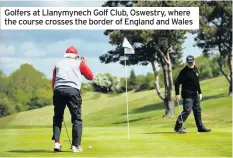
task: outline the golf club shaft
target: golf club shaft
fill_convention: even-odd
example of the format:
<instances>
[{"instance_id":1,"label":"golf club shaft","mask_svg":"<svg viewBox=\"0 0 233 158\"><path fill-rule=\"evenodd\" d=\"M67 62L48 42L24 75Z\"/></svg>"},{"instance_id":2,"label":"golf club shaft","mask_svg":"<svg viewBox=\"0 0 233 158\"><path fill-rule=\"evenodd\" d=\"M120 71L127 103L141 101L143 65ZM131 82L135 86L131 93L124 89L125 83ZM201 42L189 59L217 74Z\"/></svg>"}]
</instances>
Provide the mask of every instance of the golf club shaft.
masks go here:
<instances>
[{"instance_id":1,"label":"golf club shaft","mask_svg":"<svg viewBox=\"0 0 233 158\"><path fill-rule=\"evenodd\" d=\"M64 122L63 120L64 124L68 138L71 146L72 146L71 141L69 137L69 135L68 131L66 127L65 120Z\"/></svg>"}]
</instances>

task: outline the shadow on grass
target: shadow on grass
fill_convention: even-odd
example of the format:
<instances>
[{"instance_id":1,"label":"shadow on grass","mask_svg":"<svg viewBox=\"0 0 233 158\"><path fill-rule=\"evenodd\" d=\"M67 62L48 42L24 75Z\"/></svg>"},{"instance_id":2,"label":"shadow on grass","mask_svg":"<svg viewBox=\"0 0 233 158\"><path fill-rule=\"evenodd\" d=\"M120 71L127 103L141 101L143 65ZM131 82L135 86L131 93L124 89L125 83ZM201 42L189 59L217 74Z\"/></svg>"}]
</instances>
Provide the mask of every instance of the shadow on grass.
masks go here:
<instances>
[{"instance_id":1,"label":"shadow on grass","mask_svg":"<svg viewBox=\"0 0 233 158\"><path fill-rule=\"evenodd\" d=\"M149 104L139 108L134 109L128 113L133 114L142 113L152 111L160 110L164 109L164 105L163 102L159 102L161 103L151 104ZM203 97L203 101L205 100L216 99L224 97L227 97L227 94L220 94L216 95ZM183 100L181 100L180 103L181 106L183 101ZM122 113L121 115L126 115L126 113ZM177 104L175 101L175 106L177 106Z\"/></svg>"},{"instance_id":2,"label":"shadow on grass","mask_svg":"<svg viewBox=\"0 0 233 158\"><path fill-rule=\"evenodd\" d=\"M134 114L147 112L152 111L160 110L164 109L164 105L161 101L160 103L154 104L148 104L142 107L134 109L129 112L129 114ZM126 113L122 113L119 115L126 115Z\"/></svg>"},{"instance_id":3,"label":"shadow on grass","mask_svg":"<svg viewBox=\"0 0 233 158\"><path fill-rule=\"evenodd\" d=\"M143 134L177 134L179 133L171 132L153 132L149 133L140 133Z\"/></svg>"},{"instance_id":4,"label":"shadow on grass","mask_svg":"<svg viewBox=\"0 0 233 158\"><path fill-rule=\"evenodd\" d=\"M183 135L184 134L180 134L175 132L152 132L150 133L140 133L143 134L162 134L160 135L166 134L164 135L169 134L179 135ZM197 133L195 132L188 132L186 133L185 134L193 133Z\"/></svg>"},{"instance_id":5,"label":"shadow on grass","mask_svg":"<svg viewBox=\"0 0 233 158\"><path fill-rule=\"evenodd\" d=\"M163 102L159 102L161 103L152 104L148 104L142 107L134 109L129 112L129 114L135 114L149 112L151 111L162 110L164 109L164 106ZM203 97L203 100L217 99L220 98L225 97L228 95L226 94L217 94L219 95L215 95ZM149 119L147 118L138 118L140 119L135 119L129 121L131 122L136 122L142 120ZM127 123L127 121L123 121L121 122L116 122L111 124L122 124ZM162 119L164 118L160 117L158 118L152 119L149 121L153 121L157 120ZM180 106L182 106L183 100L180 101ZM175 102L174 101L175 107L177 107L177 103ZM126 115L126 113L122 113L119 115ZM176 119L176 116L172 116L175 117Z\"/></svg>"},{"instance_id":6,"label":"shadow on grass","mask_svg":"<svg viewBox=\"0 0 233 158\"><path fill-rule=\"evenodd\" d=\"M41 128L51 128L51 125L6 125L4 126L0 126L1 129L26 129Z\"/></svg>"},{"instance_id":7,"label":"shadow on grass","mask_svg":"<svg viewBox=\"0 0 233 158\"><path fill-rule=\"evenodd\" d=\"M58 153L50 150L11 150L6 152L12 152L15 153L13 152L18 153ZM71 152L69 151L60 151L63 152Z\"/></svg>"},{"instance_id":8,"label":"shadow on grass","mask_svg":"<svg viewBox=\"0 0 233 158\"><path fill-rule=\"evenodd\" d=\"M218 99L223 97L227 97L229 95L225 94L221 93L223 94L214 95L210 96L206 96L206 98L204 95L203 100L203 101L213 99Z\"/></svg>"},{"instance_id":9,"label":"shadow on grass","mask_svg":"<svg viewBox=\"0 0 233 158\"><path fill-rule=\"evenodd\" d=\"M134 114L137 113L141 113L148 112L154 110L159 110L164 109L164 104L162 103L158 103L156 104L150 104L143 106L143 107L132 110L130 113Z\"/></svg>"},{"instance_id":10,"label":"shadow on grass","mask_svg":"<svg viewBox=\"0 0 233 158\"><path fill-rule=\"evenodd\" d=\"M139 119L135 119L129 120L129 123L136 122L138 121L148 119L146 118L137 118ZM122 122L117 122L111 124L123 124L128 122L126 121L120 121Z\"/></svg>"},{"instance_id":11,"label":"shadow on grass","mask_svg":"<svg viewBox=\"0 0 233 158\"><path fill-rule=\"evenodd\" d=\"M146 118L141 118L129 120L129 123L135 122L143 120L150 121L154 121L164 119L163 117L159 117L155 118L148 117ZM128 122L126 121L120 121L122 122L117 122L111 124L123 124Z\"/></svg>"}]
</instances>

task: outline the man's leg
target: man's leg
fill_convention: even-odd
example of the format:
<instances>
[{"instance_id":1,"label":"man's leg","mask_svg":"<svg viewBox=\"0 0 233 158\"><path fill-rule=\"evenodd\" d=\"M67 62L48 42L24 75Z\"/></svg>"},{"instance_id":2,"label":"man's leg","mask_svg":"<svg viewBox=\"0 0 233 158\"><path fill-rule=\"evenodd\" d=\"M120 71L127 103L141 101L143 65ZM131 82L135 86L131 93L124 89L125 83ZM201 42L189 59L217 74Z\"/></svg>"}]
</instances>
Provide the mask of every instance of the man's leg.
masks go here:
<instances>
[{"instance_id":1,"label":"man's leg","mask_svg":"<svg viewBox=\"0 0 233 158\"><path fill-rule=\"evenodd\" d=\"M53 135L52 140L59 141L60 141L60 136L62 125L63 118L65 106L66 106L66 99L65 94L62 90L58 89L59 90L55 90L53 97L54 110L53 123Z\"/></svg>"},{"instance_id":2,"label":"man's leg","mask_svg":"<svg viewBox=\"0 0 233 158\"><path fill-rule=\"evenodd\" d=\"M193 99L191 98L184 98L183 101L183 110L179 116L176 122L176 124L174 130L177 131L181 129L183 124L186 120L191 112L193 104Z\"/></svg>"},{"instance_id":3,"label":"man's leg","mask_svg":"<svg viewBox=\"0 0 233 158\"><path fill-rule=\"evenodd\" d=\"M201 113L202 111L200 105L200 101L198 95L194 98L194 101L193 112L196 124L197 127L199 132L208 132L212 131L210 129L206 129L203 124L202 121L202 117Z\"/></svg>"},{"instance_id":4,"label":"man's leg","mask_svg":"<svg viewBox=\"0 0 233 158\"><path fill-rule=\"evenodd\" d=\"M73 125L72 128L72 145L77 147L81 145L82 131L83 127L82 124L81 111L82 99L79 90L75 89L70 89L69 92L69 98L67 104L68 107L70 111L71 115L71 120Z\"/></svg>"}]
</instances>

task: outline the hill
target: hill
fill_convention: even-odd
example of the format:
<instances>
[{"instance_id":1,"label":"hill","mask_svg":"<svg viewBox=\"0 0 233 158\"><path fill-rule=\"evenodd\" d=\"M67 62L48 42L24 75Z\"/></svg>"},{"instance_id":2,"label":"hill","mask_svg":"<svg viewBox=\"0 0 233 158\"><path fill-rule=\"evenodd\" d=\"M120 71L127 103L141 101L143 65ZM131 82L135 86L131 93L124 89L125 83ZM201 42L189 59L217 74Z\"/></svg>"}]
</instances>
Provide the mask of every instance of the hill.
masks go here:
<instances>
[{"instance_id":1,"label":"hill","mask_svg":"<svg viewBox=\"0 0 233 158\"><path fill-rule=\"evenodd\" d=\"M83 107L82 105L83 119L86 126L118 126L120 125L125 126L126 111L126 107L125 94L116 95L104 94L92 92L87 92L83 97ZM202 81L201 85L203 93L203 97L202 106L205 117L204 118L211 121L218 120L212 116L220 115L226 122L229 118L231 121L231 98L227 96L227 83L224 77L219 77L208 80ZM162 101L157 97L155 89L150 91L138 92L129 92L128 96L129 98L129 111L130 115L131 125L135 125L143 123L143 125L154 124L153 120L162 116L164 112ZM51 126L52 119L53 113L53 106L48 106L43 108L22 112L9 116L1 118L0 126ZM70 115L68 110L66 107L65 120L68 123L70 123ZM171 119L167 119L164 121L170 121L175 119L173 118ZM178 108L176 108L176 112L178 115ZM225 113L221 113L222 110Z\"/></svg>"},{"instance_id":2,"label":"hill","mask_svg":"<svg viewBox=\"0 0 233 158\"><path fill-rule=\"evenodd\" d=\"M173 127L179 111L178 107L175 108L176 116L164 119L160 117L164 114L163 104L157 96L155 90L140 92L129 92L130 133L131 139L127 140L126 104L125 99L125 94L115 95L95 93L91 92L87 93L83 96L83 111L84 130L83 141L84 151L81 156L232 156L232 146L232 98L227 96L228 90L228 84L224 77L220 77L202 81L201 85L203 93L203 100L201 104L203 112L203 120L205 125L213 130L213 133L197 135L194 119L192 113L185 124L188 131L188 135L178 135L173 132ZM53 111L53 105L42 108L19 113L5 117L0 118L0 134L2 137L0 141L1 150L0 151L0 156L54 156L52 151L52 144L50 139L51 135L51 130ZM65 151L69 151L69 144L64 127L61 138ZM71 131L70 114L66 108L65 119L71 137ZM60 156L71 156L72 153L63 152ZM86 149L87 145L92 145L94 149ZM179 148L185 148L182 152Z\"/></svg>"}]
</instances>

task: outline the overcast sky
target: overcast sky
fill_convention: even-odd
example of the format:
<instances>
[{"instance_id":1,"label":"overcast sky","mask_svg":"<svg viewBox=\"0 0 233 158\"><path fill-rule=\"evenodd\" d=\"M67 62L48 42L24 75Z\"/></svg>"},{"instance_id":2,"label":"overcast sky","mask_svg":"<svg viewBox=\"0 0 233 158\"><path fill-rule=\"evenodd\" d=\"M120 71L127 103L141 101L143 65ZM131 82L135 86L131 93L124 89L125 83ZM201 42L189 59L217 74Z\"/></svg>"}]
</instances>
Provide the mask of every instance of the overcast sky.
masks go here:
<instances>
[{"instance_id":1,"label":"overcast sky","mask_svg":"<svg viewBox=\"0 0 233 158\"><path fill-rule=\"evenodd\" d=\"M123 77L125 72L124 71L124 67L118 64L107 64L107 65L100 63L99 56L112 48L114 48L107 42L109 41L108 37L103 34L103 30L93 30L59 31L35 31L28 30L24 31L0 31L0 68L8 75L13 71L19 68L20 65L24 63L28 63L32 64L35 68L46 74L47 78L51 78L53 68L56 62L63 58L66 48L73 45L77 48L81 56L86 56L88 59L88 63L91 68L95 74L100 73L109 72L115 75ZM55 2L53 1L47 2L43 1L39 2L32 2L28 1L22 2L16 2L12 1L8 2L2 2L1 0L0 6L3 7L9 6L14 7L38 7L42 6L46 7L59 6L67 7L65 6L80 7L99 7L105 2L101 1L69 2L59 1ZM193 46L194 44L193 35L188 34L187 37L188 37L183 46L184 48L184 54L183 59L190 54L194 55L195 57L201 55L201 49ZM146 66L134 66L128 67L128 72L133 68L137 74L145 74L152 71L151 65Z\"/></svg>"}]
</instances>

